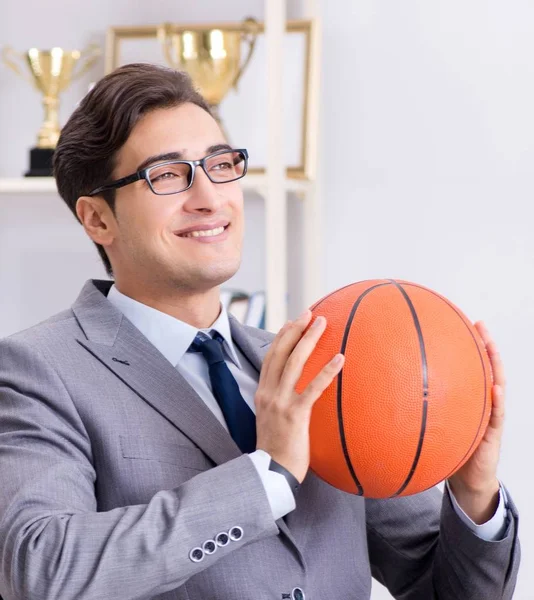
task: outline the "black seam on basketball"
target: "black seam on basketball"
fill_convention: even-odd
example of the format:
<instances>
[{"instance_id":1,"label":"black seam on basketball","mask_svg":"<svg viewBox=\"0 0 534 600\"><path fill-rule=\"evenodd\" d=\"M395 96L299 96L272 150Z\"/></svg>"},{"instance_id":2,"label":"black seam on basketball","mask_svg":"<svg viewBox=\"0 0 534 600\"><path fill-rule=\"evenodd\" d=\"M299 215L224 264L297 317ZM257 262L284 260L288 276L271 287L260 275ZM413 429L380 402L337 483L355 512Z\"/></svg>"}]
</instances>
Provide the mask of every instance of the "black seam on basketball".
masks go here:
<instances>
[{"instance_id":1,"label":"black seam on basketball","mask_svg":"<svg viewBox=\"0 0 534 600\"><path fill-rule=\"evenodd\" d=\"M406 488L412 479L418 464L422 450L422 447L426 429L428 402L428 369L425 345L421 327L415 308L410 298L402 286L394 280L390 280L400 291L408 305L411 313L418 336L421 358L423 381L423 412L421 422L420 434L416 452L411 468L403 484L399 489L392 497L400 495Z\"/></svg>"},{"instance_id":2,"label":"black seam on basketball","mask_svg":"<svg viewBox=\"0 0 534 600\"><path fill-rule=\"evenodd\" d=\"M347 467L355 484L358 489L358 495L361 496L364 494L364 490L356 474L349 455L344 428L342 406L342 402L343 370L341 370L337 377L337 411L339 431L343 452ZM344 354L345 352L351 326L358 308L363 298L376 288L389 285L389 282L384 282L376 285L368 289L360 295L354 304L346 324L340 352Z\"/></svg>"},{"instance_id":3,"label":"black seam on basketball","mask_svg":"<svg viewBox=\"0 0 534 600\"><path fill-rule=\"evenodd\" d=\"M423 286L411 283L405 284L429 292L447 304L460 318L462 322L466 327L473 340L479 356L483 373L484 385L484 395L482 405L482 412L477 432L470 447L458 463L449 473L444 479L448 479L456 470L469 454L477 438L483 423L484 415L485 400L487 392L487 382L486 371L479 346L473 335L471 328L465 321L464 317L452 303L445 298L433 291Z\"/></svg>"}]
</instances>

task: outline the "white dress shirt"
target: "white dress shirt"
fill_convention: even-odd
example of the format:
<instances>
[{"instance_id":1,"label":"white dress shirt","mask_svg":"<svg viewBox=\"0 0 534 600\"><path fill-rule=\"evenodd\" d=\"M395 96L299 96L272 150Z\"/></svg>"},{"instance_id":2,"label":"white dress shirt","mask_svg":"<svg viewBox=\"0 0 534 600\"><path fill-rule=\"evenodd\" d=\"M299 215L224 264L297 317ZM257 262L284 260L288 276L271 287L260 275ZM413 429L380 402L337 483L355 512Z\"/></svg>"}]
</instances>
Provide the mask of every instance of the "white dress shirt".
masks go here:
<instances>
[{"instance_id":1,"label":"white dress shirt","mask_svg":"<svg viewBox=\"0 0 534 600\"><path fill-rule=\"evenodd\" d=\"M180 373L189 383L224 427L228 430L223 414L211 390L208 366L202 354L187 351L197 334L201 332L203 336L210 337L210 331L215 330L224 338L223 349L228 367L238 384L243 398L255 414L254 398L260 375L234 344L232 340L228 313L222 304L220 315L210 327L200 330L167 314L139 302L123 294L113 285L108 294L108 299L156 348ZM269 470L270 457L268 453L262 450L257 450L249 455L263 483L275 521L295 509L296 505L294 496L287 481L283 475ZM488 541L495 541L502 538L507 525L506 512L506 493L501 485L499 503L495 515L487 522L481 525L475 524L460 507L449 488L453 505L460 519L479 537Z\"/></svg>"}]
</instances>

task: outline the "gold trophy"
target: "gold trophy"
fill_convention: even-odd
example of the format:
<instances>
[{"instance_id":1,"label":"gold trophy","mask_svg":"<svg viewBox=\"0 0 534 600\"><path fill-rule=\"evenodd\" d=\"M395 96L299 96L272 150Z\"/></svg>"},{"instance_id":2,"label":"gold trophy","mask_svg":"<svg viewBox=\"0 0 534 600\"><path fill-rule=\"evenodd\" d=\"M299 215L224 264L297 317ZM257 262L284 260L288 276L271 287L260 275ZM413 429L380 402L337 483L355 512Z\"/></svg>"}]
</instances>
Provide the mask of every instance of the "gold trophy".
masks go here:
<instances>
[{"instance_id":1,"label":"gold trophy","mask_svg":"<svg viewBox=\"0 0 534 600\"><path fill-rule=\"evenodd\" d=\"M201 27L195 28L166 23L158 27L158 38L161 42L167 63L175 69L187 71L210 107L216 119L221 123L218 107L223 98L232 87L237 88L238 83L252 56L259 28L257 21L252 18L246 18L241 25L231 27L211 28ZM241 64L241 41L249 43L246 57Z\"/></svg>"},{"instance_id":2,"label":"gold trophy","mask_svg":"<svg viewBox=\"0 0 534 600\"><path fill-rule=\"evenodd\" d=\"M5 47L2 52L2 56L4 63L19 75L28 81L43 94L44 120L38 135L37 146L30 150L30 169L24 176L52 176L52 158L60 133L60 129L58 113L59 105L59 94L67 88L71 82L78 78L92 66L100 54L100 49L95 45L90 45L85 51L81 52L77 50L69 51L56 47L49 50L40 50L34 47L24 53L18 53L9 47ZM20 61L25 62L29 68L29 72L20 68ZM77 62L83 57L83 62Z\"/></svg>"}]
</instances>

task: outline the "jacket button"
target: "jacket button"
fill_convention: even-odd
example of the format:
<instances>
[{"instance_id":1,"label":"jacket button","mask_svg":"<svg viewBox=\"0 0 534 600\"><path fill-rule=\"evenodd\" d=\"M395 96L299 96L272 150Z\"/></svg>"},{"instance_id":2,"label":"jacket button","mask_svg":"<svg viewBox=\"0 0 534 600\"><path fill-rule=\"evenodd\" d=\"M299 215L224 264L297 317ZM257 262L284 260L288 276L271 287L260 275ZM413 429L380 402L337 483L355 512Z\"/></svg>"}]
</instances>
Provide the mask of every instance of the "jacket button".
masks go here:
<instances>
[{"instance_id":1,"label":"jacket button","mask_svg":"<svg viewBox=\"0 0 534 600\"><path fill-rule=\"evenodd\" d=\"M215 540L218 546L223 547L229 544L229 537L225 532L221 532L216 536Z\"/></svg>"},{"instance_id":2,"label":"jacket button","mask_svg":"<svg viewBox=\"0 0 534 600\"><path fill-rule=\"evenodd\" d=\"M232 541L236 541L240 540L243 536L244 533L242 528L238 526L234 526L229 532L229 536Z\"/></svg>"},{"instance_id":3,"label":"jacket button","mask_svg":"<svg viewBox=\"0 0 534 600\"><path fill-rule=\"evenodd\" d=\"M206 554L210 555L214 553L217 549L217 547L216 543L212 540L207 540L207 541L203 543L202 548L205 553Z\"/></svg>"},{"instance_id":4,"label":"jacket button","mask_svg":"<svg viewBox=\"0 0 534 600\"><path fill-rule=\"evenodd\" d=\"M202 549L198 547L191 550L189 556L192 562L201 562L204 558L204 553Z\"/></svg>"},{"instance_id":5,"label":"jacket button","mask_svg":"<svg viewBox=\"0 0 534 600\"><path fill-rule=\"evenodd\" d=\"M305 595L303 590L299 587L295 587L292 591L292 597L291 595L292 600L305 600Z\"/></svg>"}]
</instances>

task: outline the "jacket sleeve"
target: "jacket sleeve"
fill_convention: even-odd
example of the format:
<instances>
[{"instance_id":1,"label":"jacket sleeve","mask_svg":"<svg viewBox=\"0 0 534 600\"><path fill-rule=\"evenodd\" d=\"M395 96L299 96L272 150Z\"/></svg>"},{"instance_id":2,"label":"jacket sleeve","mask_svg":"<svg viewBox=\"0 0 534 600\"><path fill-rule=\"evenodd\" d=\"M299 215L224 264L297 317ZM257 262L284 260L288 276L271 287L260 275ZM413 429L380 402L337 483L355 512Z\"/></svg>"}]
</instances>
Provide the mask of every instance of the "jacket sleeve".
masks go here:
<instances>
[{"instance_id":1,"label":"jacket sleeve","mask_svg":"<svg viewBox=\"0 0 534 600\"><path fill-rule=\"evenodd\" d=\"M459 517L455 511L448 492L442 493L435 488L413 496L384 500L366 500L367 527L369 552L373 576L384 585L397 600L489 600L511 600L515 586L520 559L520 548L517 536L518 513L508 493L507 527L502 539L497 541L486 541L478 537Z\"/></svg>"},{"instance_id":2,"label":"jacket sleeve","mask_svg":"<svg viewBox=\"0 0 534 600\"><path fill-rule=\"evenodd\" d=\"M200 474L177 488L157 492L146 505L126 506L103 512L98 511L95 493L96 474L93 464L89 436L77 411L59 376L43 356L23 342L11 338L0 343L0 593L4 600L35 598L42 600L89 600L106 598L139 599L157 595L180 586L189 578L247 544L277 534L278 530L262 482L250 458L245 455ZM220 532L227 531L237 523L243 528L243 536L196 563L190 557L191 550Z\"/></svg>"}]
</instances>

